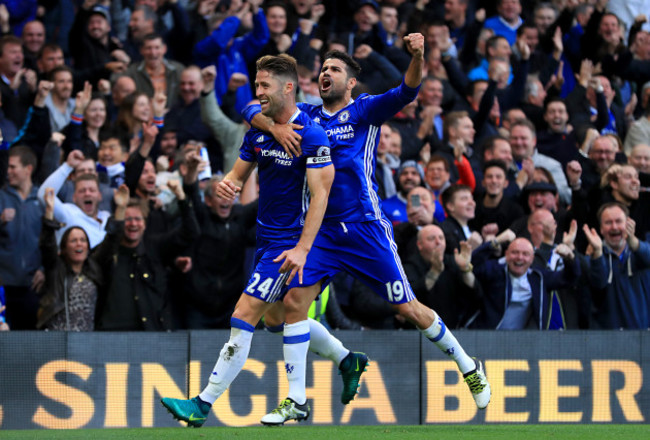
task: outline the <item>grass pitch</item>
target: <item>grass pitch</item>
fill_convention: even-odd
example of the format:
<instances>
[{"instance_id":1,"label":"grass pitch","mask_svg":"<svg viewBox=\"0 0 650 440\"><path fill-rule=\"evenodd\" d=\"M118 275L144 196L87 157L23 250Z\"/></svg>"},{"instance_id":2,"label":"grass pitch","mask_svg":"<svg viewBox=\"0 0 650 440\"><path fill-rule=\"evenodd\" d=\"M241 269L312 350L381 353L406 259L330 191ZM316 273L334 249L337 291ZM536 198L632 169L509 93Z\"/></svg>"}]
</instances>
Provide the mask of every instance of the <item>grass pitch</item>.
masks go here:
<instances>
[{"instance_id":1,"label":"grass pitch","mask_svg":"<svg viewBox=\"0 0 650 440\"><path fill-rule=\"evenodd\" d=\"M0 430L0 438L4 440L72 440L76 439L109 440L143 440L210 439L281 440L304 438L311 440L354 440L377 439L419 440L426 439L482 440L503 439L512 440L563 439L580 440L645 439L650 438L650 425L441 425L407 426L303 426L288 425L284 427L206 428L197 429L185 428L92 429L84 430Z\"/></svg>"}]
</instances>

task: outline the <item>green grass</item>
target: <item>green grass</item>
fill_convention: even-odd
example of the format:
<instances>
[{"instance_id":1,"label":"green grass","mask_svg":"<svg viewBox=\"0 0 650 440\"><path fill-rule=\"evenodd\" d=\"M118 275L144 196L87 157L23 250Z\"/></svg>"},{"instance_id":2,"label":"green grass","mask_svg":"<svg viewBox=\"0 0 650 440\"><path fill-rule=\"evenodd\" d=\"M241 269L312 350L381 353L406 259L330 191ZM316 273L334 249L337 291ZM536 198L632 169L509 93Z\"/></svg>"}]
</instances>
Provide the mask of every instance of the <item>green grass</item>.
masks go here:
<instances>
[{"instance_id":1,"label":"green grass","mask_svg":"<svg viewBox=\"0 0 650 440\"><path fill-rule=\"evenodd\" d=\"M187 428L161 428L70 430L0 430L0 439L5 440L58 440L89 439L94 440L117 439L121 440L212 439L280 440L308 438L310 440L353 440L378 439L420 440L427 439L480 440L503 439L512 440L563 439L582 440L645 439L650 438L650 425L459 425L395 426L301 426L289 425L285 427L210 428L193 429Z\"/></svg>"}]
</instances>

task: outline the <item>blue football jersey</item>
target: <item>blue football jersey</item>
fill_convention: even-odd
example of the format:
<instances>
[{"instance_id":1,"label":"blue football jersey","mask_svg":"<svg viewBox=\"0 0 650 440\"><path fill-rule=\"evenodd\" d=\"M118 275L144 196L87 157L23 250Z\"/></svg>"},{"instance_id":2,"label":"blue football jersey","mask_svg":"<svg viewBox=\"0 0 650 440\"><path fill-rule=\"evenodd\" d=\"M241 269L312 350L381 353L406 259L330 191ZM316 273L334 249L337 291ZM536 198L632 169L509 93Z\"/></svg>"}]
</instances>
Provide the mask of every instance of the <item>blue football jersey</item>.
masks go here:
<instances>
[{"instance_id":1,"label":"blue football jersey","mask_svg":"<svg viewBox=\"0 0 650 440\"><path fill-rule=\"evenodd\" d=\"M419 88L410 88L403 83L399 86L381 95L363 94L344 108L334 114L328 113L321 105L317 106L303 103L298 104L299 108L307 113L313 120L324 128L332 146L332 161L337 171L330 193L327 209L324 220L342 222L355 222L375 220L382 218L381 204L377 192L377 184L375 179L376 153L381 125L416 98ZM253 116L259 112L260 106L249 106L243 113L245 118L250 122Z\"/></svg>"},{"instance_id":2,"label":"blue football jersey","mask_svg":"<svg viewBox=\"0 0 650 440\"><path fill-rule=\"evenodd\" d=\"M257 221L257 233L259 237L267 239L287 238L300 235L309 204L309 190L306 174L306 168L319 168L332 165L329 141L323 129L304 112L298 110L289 121L304 126L298 132L302 137L302 156L291 158L273 137L268 134L253 128L246 133L240 151L240 159L249 162L257 162L260 187L258 214Z\"/></svg>"}]
</instances>

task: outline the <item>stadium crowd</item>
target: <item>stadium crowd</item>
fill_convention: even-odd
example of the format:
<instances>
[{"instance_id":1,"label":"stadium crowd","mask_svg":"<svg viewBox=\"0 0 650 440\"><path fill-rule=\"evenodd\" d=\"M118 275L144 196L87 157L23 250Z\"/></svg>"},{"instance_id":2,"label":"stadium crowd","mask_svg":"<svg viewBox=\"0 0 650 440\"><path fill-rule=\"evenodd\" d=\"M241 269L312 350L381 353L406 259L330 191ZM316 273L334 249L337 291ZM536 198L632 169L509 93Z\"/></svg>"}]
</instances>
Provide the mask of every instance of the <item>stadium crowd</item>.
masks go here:
<instances>
[{"instance_id":1,"label":"stadium crowd","mask_svg":"<svg viewBox=\"0 0 650 440\"><path fill-rule=\"evenodd\" d=\"M594 0L444 0L323 0L0 0L0 131L0 282L5 291L3 329L96 330L158 330L229 328L230 316L250 274L255 238L258 187L254 176L246 183L235 205L217 196L216 185L234 163L248 125L240 113L254 97L255 60L264 55L291 54L299 63L299 100L320 104L318 76L322 54L335 48L353 55L363 68L355 93L382 93L399 84L410 61L401 36L418 31L426 37L425 69L418 97L381 127L375 178L385 215L393 223L395 242L417 300L437 311L450 328L501 329L650 329L650 27L646 27L650 1ZM410 326L366 286L347 275L339 275L315 303L311 315L332 328L404 328Z\"/></svg>"}]
</instances>

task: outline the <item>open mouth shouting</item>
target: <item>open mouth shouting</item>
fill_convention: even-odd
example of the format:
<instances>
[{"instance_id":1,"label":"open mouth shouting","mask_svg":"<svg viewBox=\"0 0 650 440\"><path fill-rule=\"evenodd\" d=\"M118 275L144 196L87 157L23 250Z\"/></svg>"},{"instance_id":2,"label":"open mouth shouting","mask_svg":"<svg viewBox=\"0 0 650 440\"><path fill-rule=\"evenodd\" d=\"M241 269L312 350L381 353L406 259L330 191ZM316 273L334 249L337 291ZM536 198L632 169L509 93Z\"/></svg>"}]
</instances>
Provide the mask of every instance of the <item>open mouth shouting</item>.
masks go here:
<instances>
[{"instance_id":1,"label":"open mouth shouting","mask_svg":"<svg viewBox=\"0 0 650 440\"><path fill-rule=\"evenodd\" d=\"M331 79L327 77L323 77L323 78L321 81L321 85L320 87L322 92L325 92L331 89L332 87L332 83Z\"/></svg>"}]
</instances>

